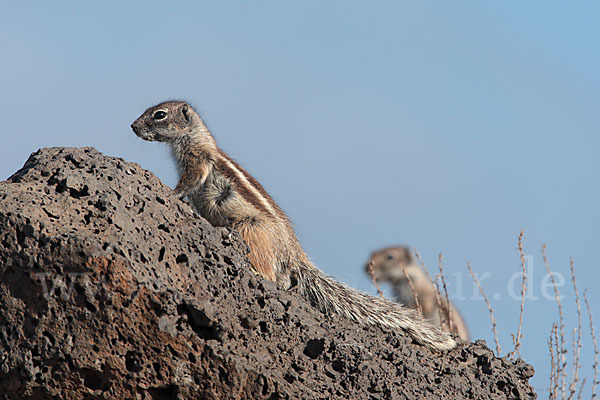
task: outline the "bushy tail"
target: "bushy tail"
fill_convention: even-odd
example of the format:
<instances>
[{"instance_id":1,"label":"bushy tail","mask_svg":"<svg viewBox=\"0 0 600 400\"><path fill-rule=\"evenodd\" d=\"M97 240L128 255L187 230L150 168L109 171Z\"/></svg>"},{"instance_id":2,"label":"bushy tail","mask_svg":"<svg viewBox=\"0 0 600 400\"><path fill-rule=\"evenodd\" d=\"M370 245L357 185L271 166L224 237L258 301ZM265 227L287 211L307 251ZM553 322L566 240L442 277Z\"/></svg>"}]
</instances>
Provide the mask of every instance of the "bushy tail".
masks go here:
<instances>
[{"instance_id":1,"label":"bushy tail","mask_svg":"<svg viewBox=\"0 0 600 400\"><path fill-rule=\"evenodd\" d=\"M296 270L300 291L306 297L317 307L325 313L336 313L352 319L364 325L378 325L395 329L403 329L417 342L435 351L442 351L452 349L456 344L455 340L449 335L438 329L422 318L416 311L382 298L371 296L349 287L326 275L313 265L304 265Z\"/></svg>"}]
</instances>

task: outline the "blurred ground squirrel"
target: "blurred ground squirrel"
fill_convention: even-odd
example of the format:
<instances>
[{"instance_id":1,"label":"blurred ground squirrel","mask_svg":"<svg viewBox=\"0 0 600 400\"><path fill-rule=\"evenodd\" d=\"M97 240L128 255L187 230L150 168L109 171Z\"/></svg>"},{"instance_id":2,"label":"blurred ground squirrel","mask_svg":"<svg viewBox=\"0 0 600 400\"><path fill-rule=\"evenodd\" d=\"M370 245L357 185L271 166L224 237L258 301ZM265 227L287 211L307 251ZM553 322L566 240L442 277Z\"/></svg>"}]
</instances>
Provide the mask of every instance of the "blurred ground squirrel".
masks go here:
<instances>
[{"instance_id":1,"label":"blurred ground squirrel","mask_svg":"<svg viewBox=\"0 0 600 400\"><path fill-rule=\"evenodd\" d=\"M371 275L370 269L376 282L386 282L390 284L397 302L413 309L417 309L417 300L424 317L434 325L444 331L457 334L461 339L469 340L469 333L463 318L454 306L441 296L428 275L416 262L409 248L403 247L389 247L373 252L365 268L367 274Z\"/></svg>"},{"instance_id":2,"label":"blurred ground squirrel","mask_svg":"<svg viewBox=\"0 0 600 400\"><path fill-rule=\"evenodd\" d=\"M448 350L457 345L453 338L433 326L414 311L394 302L371 296L350 288L326 275L312 264L300 245L289 219L257 181L218 147L213 137L200 117L189 104L179 101L169 101L147 109L132 125L133 131L143 140L164 142L169 144L180 171L180 179L174 190L179 197L188 197L197 211L214 226L229 227L238 231L246 241L250 249L249 258L254 269L266 279L276 282L279 287L286 289L297 285L300 293L324 313L336 313L350 318L364 325L377 325L404 330L416 341L434 350Z\"/></svg>"}]
</instances>

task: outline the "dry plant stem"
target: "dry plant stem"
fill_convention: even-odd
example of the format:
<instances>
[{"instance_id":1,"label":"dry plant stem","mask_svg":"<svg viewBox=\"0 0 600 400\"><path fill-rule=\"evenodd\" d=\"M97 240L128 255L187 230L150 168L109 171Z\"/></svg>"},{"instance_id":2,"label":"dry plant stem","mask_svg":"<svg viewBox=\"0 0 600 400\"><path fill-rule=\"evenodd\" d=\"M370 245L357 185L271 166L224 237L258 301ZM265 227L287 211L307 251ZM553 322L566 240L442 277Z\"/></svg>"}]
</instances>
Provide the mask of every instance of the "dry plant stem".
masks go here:
<instances>
[{"instance_id":1,"label":"dry plant stem","mask_svg":"<svg viewBox=\"0 0 600 400\"><path fill-rule=\"evenodd\" d=\"M422 316L424 315L423 312L422 308L419 302L417 293L414 285L412 280L406 271L407 270L403 270L403 272L408 281L414 296L415 303L418 313Z\"/></svg>"},{"instance_id":2,"label":"dry plant stem","mask_svg":"<svg viewBox=\"0 0 600 400\"><path fill-rule=\"evenodd\" d=\"M550 383L549 388L549 399L556 399L557 395L555 387L556 377L557 361L557 357L555 357L554 340L553 342L554 337L554 333L557 329L557 324L553 323L548 341L548 344L551 360Z\"/></svg>"},{"instance_id":3,"label":"dry plant stem","mask_svg":"<svg viewBox=\"0 0 600 400\"><path fill-rule=\"evenodd\" d=\"M380 296L380 297L384 298L384 294L381 290L375 277L374 271L373 268L373 261L370 261L367 268L368 272L371 277L373 283L376 288L377 292Z\"/></svg>"},{"instance_id":4,"label":"dry plant stem","mask_svg":"<svg viewBox=\"0 0 600 400\"><path fill-rule=\"evenodd\" d=\"M498 338L496 320L491 306L487 296L475 275L471 267L470 262L468 262L467 265L470 273L472 277L480 291L480 292L484 298L490 314L490 318L492 323L492 329L494 336L496 347L496 353L498 357L500 357L501 351Z\"/></svg>"},{"instance_id":5,"label":"dry plant stem","mask_svg":"<svg viewBox=\"0 0 600 400\"><path fill-rule=\"evenodd\" d=\"M560 339L560 347L558 341L554 344L557 346L557 355L558 355L556 375L560 378L561 384L561 392L565 399L566 387L566 365L565 332L564 316L560 299L560 294L553 274L550 270L546 254L547 245L543 243L542 248L542 253L544 265L551 279L554 289L559 315ZM558 385L558 379L555 383Z\"/></svg>"},{"instance_id":6,"label":"dry plant stem","mask_svg":"<svg viewBox=\"0 0 600 400\"><path fill-rule=\"evenodd\" d=\"M422 259L420 254L415 247L414 252L414 253L419 263L422 268L426 273L430 280L433 282L433 280Z\"/></svg>"},{"instance_id":7,"label":"dry plant stem","mask_svg":"<svg viewBox=\"0 0 600 400\"><path fill-rule=\"evenodd\" d=\"M418 252L415 247L414 252L416 257L421 267L425 272L431 282L435 285L436 289L436 300L438 307L438 314L441 322L442 321L443 321L444 316L443 315L443 309L441 301L440 294L439 284L437 279L434 281L424 263L421 257L419 252Z\"/></svg>"},{"instance_id":8,"label":"dry plant stem","mask_svg":"<svg viewBox=\"0 0 600 400\"><path fill-rule=\"evenodd\" d=\"M597 345L597 341L594 328L593 321L593 317L591 312L591 308L588 301L586 291L587 293L587 288L583 294L584 299L589 318L590 329L594 351L594 361L593 368L594 372L592 384L592 399L597 398L596 390L596 386L598 382L597 378L598 376L598 370L599 354Z\"/></svg>"},{"instance_id":9,"label":"dry plant stem","mask_svg":"<svg viewBox=\"0 0 600 400\"><path fill-rule=\"evenodd\" d=\"M579 380L578 374L580 365L581 336L581 307L579 294L576 283L574 264L572 257L570 263L571 278L575 293L575 299L577 307L578 322L577 335L577 339L575 339L575 328L573 331L573 366L571 378L571 383L569 389L569 400L572 398L576 391L577 384Z\"/></svg>"},{"instance_id":10,"label":"dry plant stem","mask_svg":"<svg viewBox=\"0 0 600 400\"><path fill-rule=\"evenodd\" d=\"M579 380L575 377L576 365L575 359L576 355L576 336L577 332L576 328L573 328L572 333L572 345L573 363L571 379L571 382L569 386L569 393L568 400L572 399L576 391L576 382Z\"/></svg>"},{"instance_id":11,"label":"dry plant stem","mask_svg":"<svg viewBox=\"0 0 600 400\"><path fill-rule=\"evenodd\" d=\"M431 282L433 283L437 290L437 293L439 293L439 287L438 279L437 275L435 281L426 267L423 260L422 259L420 253L416 250L418 249L414 248L414 253L422 270L425 271L426 274L430 281ZM441 305L438 299L438 305L441 306Z\"/></svg>"},{"instance_id":12,"label":"dry plant stem","mask_svg":"<svg viewBox=\"0 0 600 400\"><path fill-rule=\"evenodd\" d=\"M583 389L587 381L587 378L584 377L582 380L581 384L579 388L577 400L581 399L583 391Z\"/></svg>"},{"instance_id":13,"label":"dry plant stem","mask_svg":"<svg viewBox=\"0 0 600 400\"><path fill-rule=\"evenodd\" d=\"M559 384L560 370L557 368L555 383L555 392L558 397L558 393L562 393L562 398L564 399L565 398L566 388L562 382L560 387L559 389ZM558 355L558 345L559 341L558 334L558 329L554 329L554 340ZM558 362L556 367L560 366L560 362ZM564 337L560 339L564 341Z\"/></svg>"},{"instance_id":14,"label":"dry plant stem","mask_svg":"<svg viewBox=\"0 0 600 400\"><path fill-rule=\"evenodd\" d=\"M516 335L513 333L511 333L512 342L514 347L513 351L507 354L507 357L512 358L516 354L517 342Z\"/></svg>"},{"instance_id":15,"label":"dry plant stem","mask_svg":"<svg viewBox=\"0 0 600 400\"><path fill-rule=\"evenodd\" d=\"M524 230L521 231L518 237L518 247L521 260L522 272L522 280L521 301L519 323L516 338L513 334L513 339L514 347L513 351L508 354L507 353L507 357L514 357L516 353L520 357L519 351L521 344L522 333L521 335L524 311L524 307L526 287L526 276L525 257L523 251L523 242Z\"/></svg>"},{"instance_id":16,"label":"dry plant stem","mask_svg":"<svg viewBox=\"0 0 600 400\"><path fill-rule=\"evenodd\" d=\"M438 265L441 279L445 294L446 301L447 307L447 312L444 312L444 314L447 314L446 319L448 321L450 333L454 331L452 317L451 319L450 308L450 303L448 293L443 267L443 257L442 253L439 253L438 260Z\"/></svg>"}]
</instances>

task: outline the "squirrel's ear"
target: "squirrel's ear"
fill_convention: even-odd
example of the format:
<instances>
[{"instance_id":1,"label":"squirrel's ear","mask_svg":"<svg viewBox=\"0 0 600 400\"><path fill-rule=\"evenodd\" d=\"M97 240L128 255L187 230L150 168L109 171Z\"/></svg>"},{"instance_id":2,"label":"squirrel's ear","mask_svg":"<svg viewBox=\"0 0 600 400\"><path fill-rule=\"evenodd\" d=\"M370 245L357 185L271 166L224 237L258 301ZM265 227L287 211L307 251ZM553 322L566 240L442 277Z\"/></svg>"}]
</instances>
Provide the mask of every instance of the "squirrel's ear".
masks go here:
<instances>
[{"instance_id":1,"label":"squirrel's ear","mask_svg":"<svg viewBox=\"0 0 600 400\"><path fill-rule=\"evenodd\" d=\"M187 122L190 122L191 118L189 111L189 106L186 104L184 104L181 110L184 117Z\"/></svg>"}]
</instances>

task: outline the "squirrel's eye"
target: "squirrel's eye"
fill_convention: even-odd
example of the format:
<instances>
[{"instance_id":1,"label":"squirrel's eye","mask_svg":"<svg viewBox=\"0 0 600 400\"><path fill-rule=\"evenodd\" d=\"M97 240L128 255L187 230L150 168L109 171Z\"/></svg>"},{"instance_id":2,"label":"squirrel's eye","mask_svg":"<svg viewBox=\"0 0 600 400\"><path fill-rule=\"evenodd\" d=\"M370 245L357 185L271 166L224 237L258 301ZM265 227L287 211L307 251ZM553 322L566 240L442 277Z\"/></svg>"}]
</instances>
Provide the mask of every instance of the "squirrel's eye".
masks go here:
<instances>
[{"instance_id":1,"label":"squirrel's eye","mask_svg":"<svg viewBox=\"0 0 600 400\"><path fill-rule=\"evenodd\" d=\"M165 119L167 117L167 113L165 111L159 110L154 113L152 117L153 119L153 120L157 121Z\"/></svg>"},{"instance_id":2,"label":"squirrel's eye","mask_svg":"<svg viewBox=\"0 0 600 400\"><path fill-rule=\"evenodd\" d=\"M395 259L395 255L390 253L391 254L387 254L386 258L387 260L391 260Z\"/></svg>"}]
</instances>

